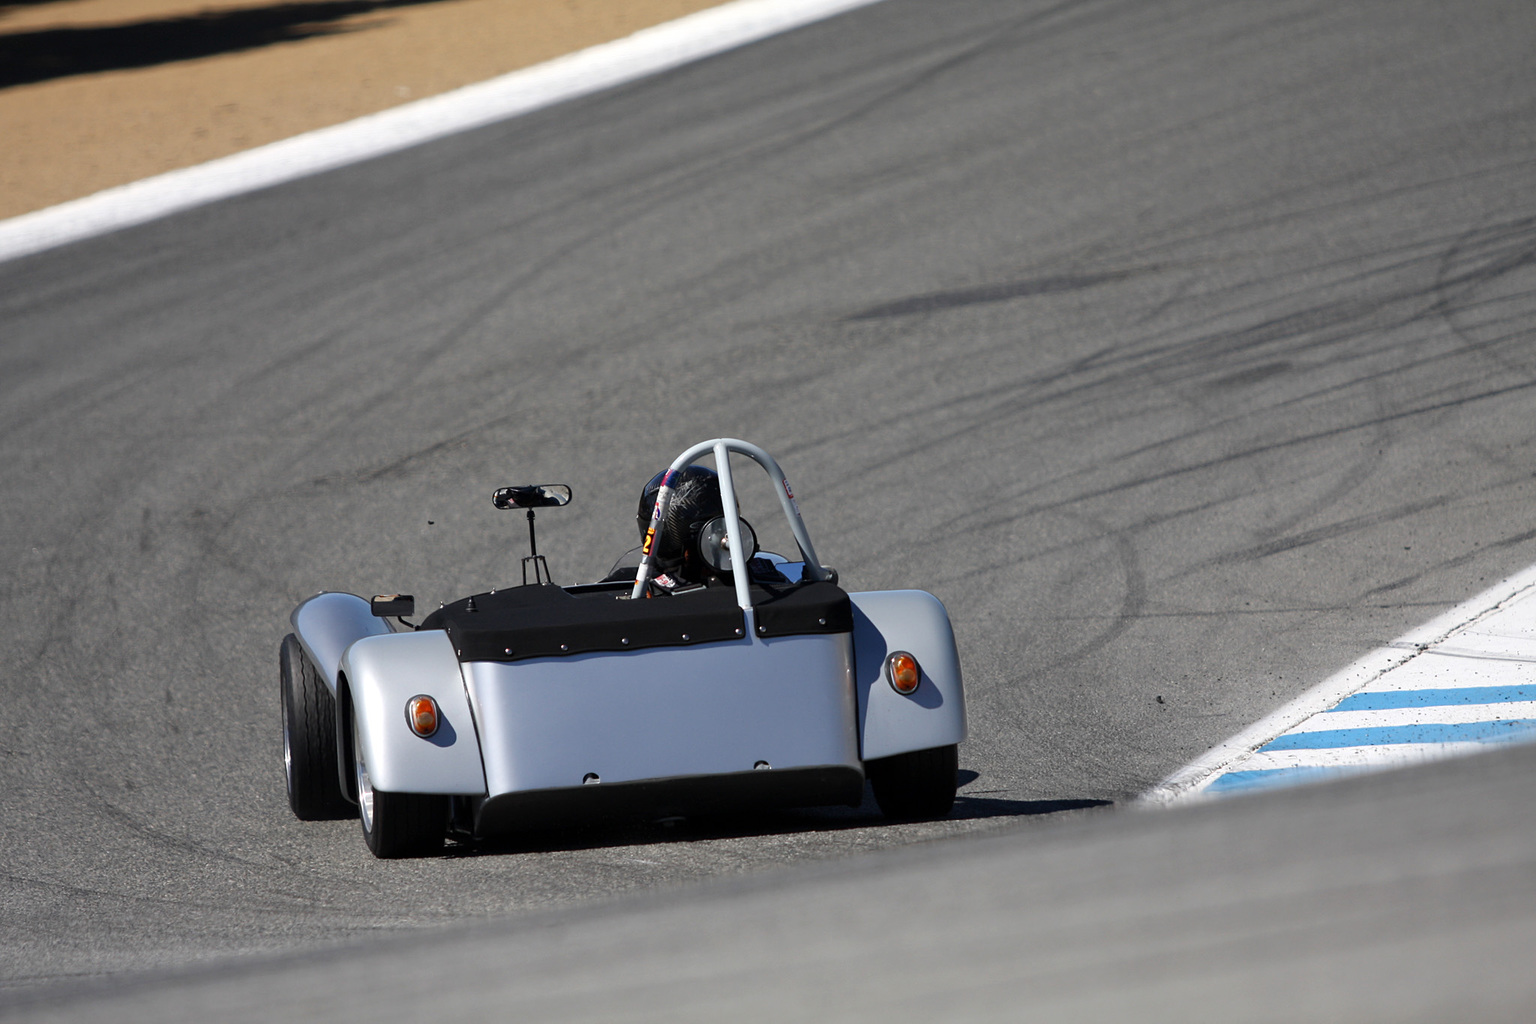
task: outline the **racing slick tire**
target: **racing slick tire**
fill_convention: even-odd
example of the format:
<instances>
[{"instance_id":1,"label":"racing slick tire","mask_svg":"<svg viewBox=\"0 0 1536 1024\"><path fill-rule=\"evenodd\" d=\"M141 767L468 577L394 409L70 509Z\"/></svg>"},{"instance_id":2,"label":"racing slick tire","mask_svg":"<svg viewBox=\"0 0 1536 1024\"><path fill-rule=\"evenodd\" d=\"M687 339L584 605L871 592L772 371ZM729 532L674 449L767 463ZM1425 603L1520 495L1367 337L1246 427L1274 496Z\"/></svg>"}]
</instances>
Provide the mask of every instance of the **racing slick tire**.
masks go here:
<instances>
[{"instance_id":1,"label":"racing slick tire","mask_svg":"<svg viewBox=\"0 0 1536 1024\"><path fill-rule=\"evenodd\" d=\"M441 849L447 830L449 805L446 797L438 795L384 792L373 787L356 733L356 716L352 714L352 747L359 815L365 841L375 856L384 859L424 856Z\"/></svg>"},{"instance_id":2,"label":"racing slick tire","mask_svg":"<svg viewBox=\"0 0 1536 1024\"><path fill-rule=\"evenodd\" d=\"M888 818L912 820L945 818L952 809L957 787L958 747L952 744L871 760L865 763L865 770L879 808Z\"/></svg>"},{"instance_id":3,"label":"racing slick tire","mask_svg":"<svg viewBox=\"0 0 1536 1024\"><path fill-rule=\"evenodd\" d=\"M335 700L293 633L283 639L280 649L281 696L286 787L291 809L300 820L333 820L352 816L355 812L342 793L337 771Z\"/></svg>"}]
</instances>

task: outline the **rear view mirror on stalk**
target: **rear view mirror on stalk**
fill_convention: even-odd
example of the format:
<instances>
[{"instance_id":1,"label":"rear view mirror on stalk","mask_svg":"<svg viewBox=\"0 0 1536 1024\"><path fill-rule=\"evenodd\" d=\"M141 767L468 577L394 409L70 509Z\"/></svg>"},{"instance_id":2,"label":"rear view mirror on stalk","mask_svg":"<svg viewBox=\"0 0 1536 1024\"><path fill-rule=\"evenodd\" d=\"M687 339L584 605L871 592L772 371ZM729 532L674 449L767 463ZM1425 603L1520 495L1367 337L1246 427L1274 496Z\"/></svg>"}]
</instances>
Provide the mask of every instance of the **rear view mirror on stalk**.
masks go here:
<instances>
[{"instance_id":1,"label":"rear view mirror on stalk","mask_svg":"<svg viewBox=\"0 0 1536 1024\"><path fill-rule=\"evenodd\" d=\"M495 507L503 510L516 508L529 509L545 507L560 507L570 503L572 496L571 488L566 485L524 485L504 487L494 491L492 499Z\"/></svg>"},{"instance_id":2,"label":"rear view mirror on stalk","mask_svg":"<svg viewBox=\"0 0 1536 1024\"><path fill-rule=\"evenodd\" d=\"M494 492L492 498L494 507L504 510L518 508L527 510L529 529L530 555L523 559L523 584L528 585L527 572L530 562L534 566L534 583L552 583L546 560L538 554L534 525L536 508L560 507L570 503L573 490L567 485L523 485L503 487Z\"/></svg>"}]
</instances>

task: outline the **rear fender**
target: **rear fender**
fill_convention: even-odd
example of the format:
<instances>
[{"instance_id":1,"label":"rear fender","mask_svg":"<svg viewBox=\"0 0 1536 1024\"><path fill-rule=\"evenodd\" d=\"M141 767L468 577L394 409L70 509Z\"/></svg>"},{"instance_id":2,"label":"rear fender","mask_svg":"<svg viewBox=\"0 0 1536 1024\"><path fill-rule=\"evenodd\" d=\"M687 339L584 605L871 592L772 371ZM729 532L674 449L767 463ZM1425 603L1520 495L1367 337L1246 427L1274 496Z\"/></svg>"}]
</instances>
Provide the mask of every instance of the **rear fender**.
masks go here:
<instances>
[{"instance_id":1,"label":"rear fender","mask_svg":"<svg viewBox=\"0 0 1536 1024\"><path fill-rule=\"evenodd\" d=\"M303 649L318 670L334 697L337 692L338 669L343 655L350 645L363 637L392 634L385 620L373 616L369 602L355 595L336 592L322 592L300 603L291 614L290 621Z\"/></svg>"},{"instance_id":2,"label":"rear fender","mask_svg":"<svg viewBox=\"0 0 1536 1024\"><path fill-rule=\"evenodd\" d=\"M386 792L473 795L486 793L485 776L477 735L457 657L444 631L429 630L367 637L355 641L343 654L339 670L345 678L349 709L341 715L344 723L356 719L357 735L373 786ZM409 728L405 706L412 697L425 694L433 698L439 709L439 728L433 736L422 739Z\"/></svg>"},{"instance_id":3,"label":"rear fender","mask_svg":"<svg viewBox=\"0 0 1536 1024\"><path fill-rule=\"evenodd\" d=\"M965 738L967 730L961 674L952 628L945 608L936 597L920 590L852 593L850 597L853 603L855 674L861 754L866 761L912 751L957 744ZM922 671L918 689L910 697L897 693L886 680L884 668L888 654L901 650L914 655Z\"/></svg>"}]
</instances>

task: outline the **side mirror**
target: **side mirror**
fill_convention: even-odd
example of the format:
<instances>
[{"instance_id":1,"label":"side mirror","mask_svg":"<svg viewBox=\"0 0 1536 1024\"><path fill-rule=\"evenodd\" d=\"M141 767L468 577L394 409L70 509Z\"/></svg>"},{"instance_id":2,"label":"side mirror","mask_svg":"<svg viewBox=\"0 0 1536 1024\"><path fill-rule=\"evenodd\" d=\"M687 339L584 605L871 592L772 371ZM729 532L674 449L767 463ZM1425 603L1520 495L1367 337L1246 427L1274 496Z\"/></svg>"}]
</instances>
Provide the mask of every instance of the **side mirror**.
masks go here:
<instances>
[{"instance_id":1,"label":"side mirror","mask_svg":"<svg viewBox=\"0 0 1536 1024\"><path fill-rule=\"evenodd\" d=\"M379 618L409 616L414 614L414 599L412 595L391 594L371 597L370 605L372 614Z\"/></svg>"},{"instance_id":2,"label":"side mirror","mask_svg":"<svg viewBox=\"0 0 1536 1024\"><path fill-rule=\"evenodd\" d=\"M526 485L503 487L493 493L492 500L495 507L503 510L516 508L529 509L544 507L560 507L568 504L572 497L571 487L565 485Z\"/></svg>"},{"instance_id":3,"label":"side mirror","mask_svg":"<svg viewBox=\"0 0 1536 1024\"><path fill-rule=\"evenodd\" d=\"M716 571L732 571L738 562L730 550L726 518L716 516L703 525L699 539L699 551L706 564ZM759 550L755 531L745 519L740 519L742 544L748 549L740 562L749 561Z\"/></svg>"}]
</instances>

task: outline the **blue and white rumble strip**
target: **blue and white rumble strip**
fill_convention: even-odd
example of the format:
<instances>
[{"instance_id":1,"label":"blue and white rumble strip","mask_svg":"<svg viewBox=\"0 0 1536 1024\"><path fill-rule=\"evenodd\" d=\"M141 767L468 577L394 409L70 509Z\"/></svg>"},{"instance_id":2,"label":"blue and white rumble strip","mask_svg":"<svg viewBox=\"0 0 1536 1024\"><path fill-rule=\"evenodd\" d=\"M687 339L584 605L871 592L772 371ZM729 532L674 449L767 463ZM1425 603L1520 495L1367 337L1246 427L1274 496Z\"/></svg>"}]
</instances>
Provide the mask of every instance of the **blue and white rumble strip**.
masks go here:
<instances>
[{"instance_id":1,"label":"blue and white rumble strip","mask_svg":"<svg viewBox=\"0 0 1536 1024\"><path fill-rule=\"evenodd\" d=\"M1225 741L1142 796L1144 801L1163 803L1275 787L1476 752L1498 744L1536 741L1536 569L1535 565L1359 661L1245 731Z\"/></svg>"}]
</instances>

